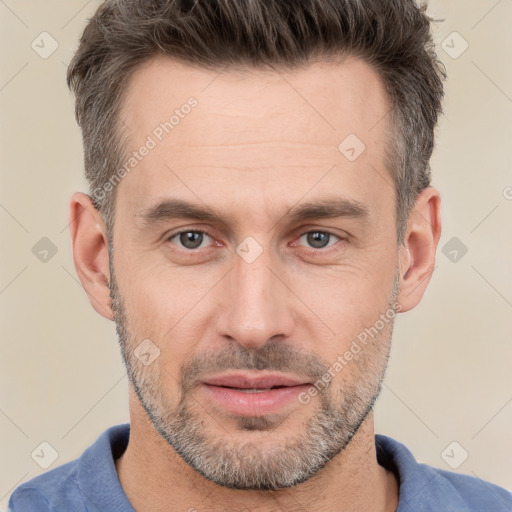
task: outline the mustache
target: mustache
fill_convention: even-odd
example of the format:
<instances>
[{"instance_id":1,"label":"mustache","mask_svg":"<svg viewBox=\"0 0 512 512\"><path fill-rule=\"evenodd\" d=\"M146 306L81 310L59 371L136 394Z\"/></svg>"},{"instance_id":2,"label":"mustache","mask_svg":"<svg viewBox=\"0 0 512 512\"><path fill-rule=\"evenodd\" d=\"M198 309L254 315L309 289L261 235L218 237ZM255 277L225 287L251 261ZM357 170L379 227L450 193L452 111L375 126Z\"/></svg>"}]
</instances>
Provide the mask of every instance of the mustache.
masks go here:
<instances>
[{"instance_id":1,"label":"mustache","mask_svg":"<svg viewBox=\"0 0 512 512\"><path fill-rule=\"evenodd\" d=\"M305 376L314 381L322 377L329 370L329 364L317 355L306 353L281 341L271 341L257 349L248 349L236 343L231 345L220 351L209 351L194 355L182 368L180 372L180 385L184 394L191 389L207 374L218 373L229 370L269 370L285 372Z\"/></svg>"}]
</instances>

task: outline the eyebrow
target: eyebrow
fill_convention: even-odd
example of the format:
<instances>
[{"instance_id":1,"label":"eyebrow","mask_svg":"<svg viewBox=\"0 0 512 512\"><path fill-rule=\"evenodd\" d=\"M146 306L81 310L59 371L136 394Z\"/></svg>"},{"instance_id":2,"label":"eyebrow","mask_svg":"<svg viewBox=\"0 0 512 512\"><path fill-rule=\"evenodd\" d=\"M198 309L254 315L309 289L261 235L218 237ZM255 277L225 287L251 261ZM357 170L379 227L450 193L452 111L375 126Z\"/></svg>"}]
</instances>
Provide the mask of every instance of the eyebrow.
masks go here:
<instances>
[{"instance_id":1,"label":"eyebrow","mask_svg":"<svg viewBox=\"0 0 512 512\"><path fill-rule=\"evenodd\" d=\"M139 211L136 216L141 222L141 229L152 225L176 219L192 219L207 222L228 225L228 220L215 208L203 205L199 205L175 198L171 198L162 201L154 206ZM280 218L279 223L286 216L291 224L300 221L333 218L352 218L367 221L370 217L369 207L359 201L338 197L303 203L291 208Z\"/></svg>"}]
</instances>

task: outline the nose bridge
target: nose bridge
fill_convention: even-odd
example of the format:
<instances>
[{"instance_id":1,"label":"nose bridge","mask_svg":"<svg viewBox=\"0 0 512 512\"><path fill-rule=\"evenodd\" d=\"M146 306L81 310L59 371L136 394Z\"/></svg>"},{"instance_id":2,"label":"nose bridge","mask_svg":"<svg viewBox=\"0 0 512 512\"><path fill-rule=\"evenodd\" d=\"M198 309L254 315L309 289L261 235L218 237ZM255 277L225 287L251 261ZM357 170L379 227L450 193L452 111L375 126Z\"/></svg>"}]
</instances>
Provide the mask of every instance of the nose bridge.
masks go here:
<instances>
[{"instance_id":1,"label":"nose bridge","mask_svg":"<svg viewBox=\"0 0 512 512\"><path fill-rule=\"evenodd\" d=\"M263 345L275 335L288 336L292 324L286 294L286 289L277 277L276 259L269 249L257 248L253 241L249 240L248 245L240 244L233 260L233 269L229 274L225 284L225 293L226 299L223 303L223 309L219 326L220 333L233 339L248 348L257 348Z\"/></svg>"}]
</instances>

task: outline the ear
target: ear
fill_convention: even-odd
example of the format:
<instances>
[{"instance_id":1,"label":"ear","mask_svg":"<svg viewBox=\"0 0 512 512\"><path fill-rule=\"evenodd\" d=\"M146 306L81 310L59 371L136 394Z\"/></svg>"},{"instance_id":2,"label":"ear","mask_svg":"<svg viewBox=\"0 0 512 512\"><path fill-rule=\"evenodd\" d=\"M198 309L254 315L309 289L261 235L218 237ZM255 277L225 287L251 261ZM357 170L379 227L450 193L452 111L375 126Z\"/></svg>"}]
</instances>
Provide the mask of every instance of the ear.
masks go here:
<instances>
[{"instance_id":1,"label":"ear","mask_svg":"<svg viewBox=\"0 0 512 512\"><path fill-rule=\"evenodd\" d=\"M107 233L105 224L101 214L94 206L89 196L81 192L73 193L70 203L70 229L72 241L74 264L81 282L94 309L101 315L108 319L113 320L113 314L110 304L110 294L109 283L110 277Z\"/></svg>"},{"instance_id":2,"label":"ear","mask_svg":"<svg viewBox=\"0 0 512 512\"><path fill-rule=\"evenodd\" d=\"M400 260L400 292L398 300L401 306L401 313L413 309L421 300L434 270L436 250L441 234L441 213L440 208L441 200L439 191L432 187L426 187L418 197L414 208L410 214L404 239L404 244L399 248Z\"/></svg>"}]
</instances>

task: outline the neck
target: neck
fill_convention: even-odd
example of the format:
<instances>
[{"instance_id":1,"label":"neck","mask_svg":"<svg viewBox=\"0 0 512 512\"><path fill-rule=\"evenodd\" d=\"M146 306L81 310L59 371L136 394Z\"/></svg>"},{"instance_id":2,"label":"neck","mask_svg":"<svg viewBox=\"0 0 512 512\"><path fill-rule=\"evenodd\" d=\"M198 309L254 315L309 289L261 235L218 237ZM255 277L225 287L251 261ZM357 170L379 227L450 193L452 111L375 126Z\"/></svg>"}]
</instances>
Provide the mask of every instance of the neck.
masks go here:
<instances>
[{"instance_id":1,"label":"neck","mask_svg":"<svg viewBox=\"0 0 512 512\"><path fill-rule=\"evenodd\" d=\"M156 431L143 411L130 393L131 422L129 443L123 455L115 461L121 485L136 512L156 512L181 509L193 511L207 510L213 512L247 510L248 502L253 512L269 512L279 510L314 510L320 512L347 510L357 510L361 512L394 512L398 504L398 486L394 475L378 464L375 450L373 413L369 414L349 444L310 480L296 486L276 491L239 490L222 487L206 479L185 462Z\"/></svg>"}]
</instances>

